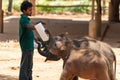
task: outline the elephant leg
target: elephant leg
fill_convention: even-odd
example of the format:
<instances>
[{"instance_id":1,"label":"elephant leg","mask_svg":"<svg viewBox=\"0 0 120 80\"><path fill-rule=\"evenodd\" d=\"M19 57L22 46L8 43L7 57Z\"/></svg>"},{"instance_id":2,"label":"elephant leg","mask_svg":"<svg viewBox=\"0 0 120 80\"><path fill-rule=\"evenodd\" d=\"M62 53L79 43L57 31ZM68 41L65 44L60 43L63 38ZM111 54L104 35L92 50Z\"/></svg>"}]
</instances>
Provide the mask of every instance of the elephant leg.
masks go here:
<instances>
[{"instance_id":1,"label":"elephant leg","mask_svg":"<svg viewBox=\"0 0 120 80\"><path fill-rule=\"evenodd\" d=\"M78 77L76 76L71 80L78 80Z\"/></svg>"},{"instance_id":2,"label":"elephant leg","mask_svg":"<svg viewBox=\"0 0 120 80\"><path fill-rule=\"evenodd\" d=\"M113 68L113 62L110 62L110 68L109 73L110 77L112 80L116 80L116 71L114 66Z\"/></svg>"},{"instance_id":3,"label":"elephant leg","mask_svg":"<svg viewBox=\"0 0 120 80\"><path fill-rule=\"evenodd\" d=\"M61 75L60 80L73 80L73 78L75 75L74 74L68 66L64 66L64 68Z\"/></svg>"},{"instance_id":4,"label":"elephant leg","mask_svg":"<svg viewBox=\"0 0 120 80\"><path fill-rule=\"evenodd\" d=\"M102 71L101 72L97 74L96 79L99 80L111 80L109 75L108 71L104 71L106 70ZM101 75L101 73L102 73L102 74Z\"/></svg>"},{"instance_id":5,"label":"elephant leg","mask_svg":"<svg viewBox=\"0 0 120 80\"><path fill-rule=\"evenodd\" d=\"M60 80L73 80L73 78L75 75L70 71L66 69L64 69L61 75Z\"/></svg>"}]
</instances>

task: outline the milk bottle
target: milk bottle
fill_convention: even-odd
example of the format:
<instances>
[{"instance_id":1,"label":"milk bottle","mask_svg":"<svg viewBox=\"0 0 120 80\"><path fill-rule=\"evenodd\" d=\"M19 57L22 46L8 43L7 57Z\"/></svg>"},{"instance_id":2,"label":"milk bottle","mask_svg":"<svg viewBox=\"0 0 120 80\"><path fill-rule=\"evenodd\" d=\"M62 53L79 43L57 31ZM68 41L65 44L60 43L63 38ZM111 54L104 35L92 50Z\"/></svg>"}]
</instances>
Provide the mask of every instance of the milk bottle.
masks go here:
<instances>
[{"instance_id":1,"label":"milk bottle","mask_svg":"<svg viewBox=\"0 0 120 80\"><path fill-rule=\"evenodd\" d=\"M35 28L42 39L42 40L46 42L47 40L48 42L49 38L47 34L45 33L45 29L43 25L41 24L43 23L39 23L35 25Z\"/></svg>"}]
</instances>

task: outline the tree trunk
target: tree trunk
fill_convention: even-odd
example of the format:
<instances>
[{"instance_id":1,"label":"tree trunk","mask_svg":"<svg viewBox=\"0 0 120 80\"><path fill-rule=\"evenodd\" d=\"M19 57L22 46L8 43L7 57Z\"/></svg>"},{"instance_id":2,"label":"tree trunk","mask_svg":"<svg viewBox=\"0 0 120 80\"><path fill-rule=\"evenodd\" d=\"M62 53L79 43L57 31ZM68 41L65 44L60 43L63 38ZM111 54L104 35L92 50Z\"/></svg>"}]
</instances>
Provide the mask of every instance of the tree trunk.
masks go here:
<instances>
[{"instance_id":1,"label":"tree trunk","mask_svg":"<svg viewBox=\"0 0 120 80\"><path fill-rule=\"evenodd\" d=\"M109 4L109 21L112 22L119 22L119 8L120 0L111 0L111 2Z\"/></svg>"},{"instance_id":2,"label":"tree trunk","mask_svg":"<svg viewBox=\"0 0 120 80\"><path fill-rule=\"evenodd\" d=\"M95 15L96 27L96 33L97 37L100 37L101 35L101 15L102 11L100 10L102 10L101 5L101 0L96 0L97 4L97 13Z\"/></svg>"},{"instance_id":3,"label":"tree trunk","mask_svg":"<svg viewBox=\"0 0 120 80\"><path fill-rule=\"evenodd\" d=\"M9 0L8 8L8 12L12 12L12 1L14 0Z\"/></svg>"},{"instance_id":4,"label":"tree trunk","mask_svg":"<svg viewBox=\"0 0 120 80\"><path fill-rule=\"evenodd\" d=\"M33 16L35 16L35 11L36 13L35 6L36 0L31 0L29 1L33 4L32 15Z\"/></svg>"},{"instance_id":5,"label":"tree trunk","mask_svg":"<svg viewBox=\"0 0 120 80\"><path fill-rule=\"evenodd\" d=\"M103 15L107 14L106 13L106 9L105 11L106 7L106 2L107 1L103 0Z\"/></svg>"},{"instance_id":6,"label":"tree trunk","mask_svg":"<svg viewBox=\"0 0 120 80\"><path fill-rule=\"evenodd\" d=\"M3 33L3 17L2 4L2 0L0 0L0 33Z\"/></svg>"}]
</instances>

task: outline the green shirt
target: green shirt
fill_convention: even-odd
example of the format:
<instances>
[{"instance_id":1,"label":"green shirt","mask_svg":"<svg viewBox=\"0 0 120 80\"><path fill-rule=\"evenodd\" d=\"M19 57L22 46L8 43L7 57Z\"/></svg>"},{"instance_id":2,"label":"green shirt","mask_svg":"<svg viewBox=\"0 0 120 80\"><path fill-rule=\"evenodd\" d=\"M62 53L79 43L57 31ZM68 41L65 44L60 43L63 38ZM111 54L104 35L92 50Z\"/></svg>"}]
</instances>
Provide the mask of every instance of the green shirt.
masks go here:
<instances>
[{"instance_id":1,"label":"green shirt","mask_svg":"<svg viewBox=\"0 0 120 80\"><path fill-rule=\"evenodd\" d=\"M22 51L29 50L34 50L34 34L32 30L28 28L28 25L32 24L31 23L30 19L27 17L29 16L27 16L23 14L22 14L20 19L19 22L19 38L20 46L22 50Z\"/></svg>"}]
</instances>

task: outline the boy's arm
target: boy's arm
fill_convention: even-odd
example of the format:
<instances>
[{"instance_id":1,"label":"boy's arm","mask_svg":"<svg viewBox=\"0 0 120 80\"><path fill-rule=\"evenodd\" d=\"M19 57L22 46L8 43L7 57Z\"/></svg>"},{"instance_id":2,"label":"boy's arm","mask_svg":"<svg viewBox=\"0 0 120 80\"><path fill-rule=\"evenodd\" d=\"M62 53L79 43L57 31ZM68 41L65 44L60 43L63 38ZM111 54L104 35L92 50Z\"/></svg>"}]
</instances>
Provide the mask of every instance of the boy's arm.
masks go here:
<instances>
[{"instance_id":1,"label":"boy's arm","mask_svg":"<svg viewBox=\"0 0 120 80\"><path fill-rule=\"evenodd\" d=\"M35 30L35 29L34 25L31 24L27 26L29 29Z\"/></svg>"},{"instance_id":2,"label":"boy's arm","mask_svg":"<svg viewBox=\"0 0 120 80\"><path fill-rule=\"evenodd\" d=\"M26 19L20 19L20 25L25 28L29 28L30 29L35 30L35 28L33 24L29 23L28 19L24 18Z\"/></svg>"}]
</instances>

